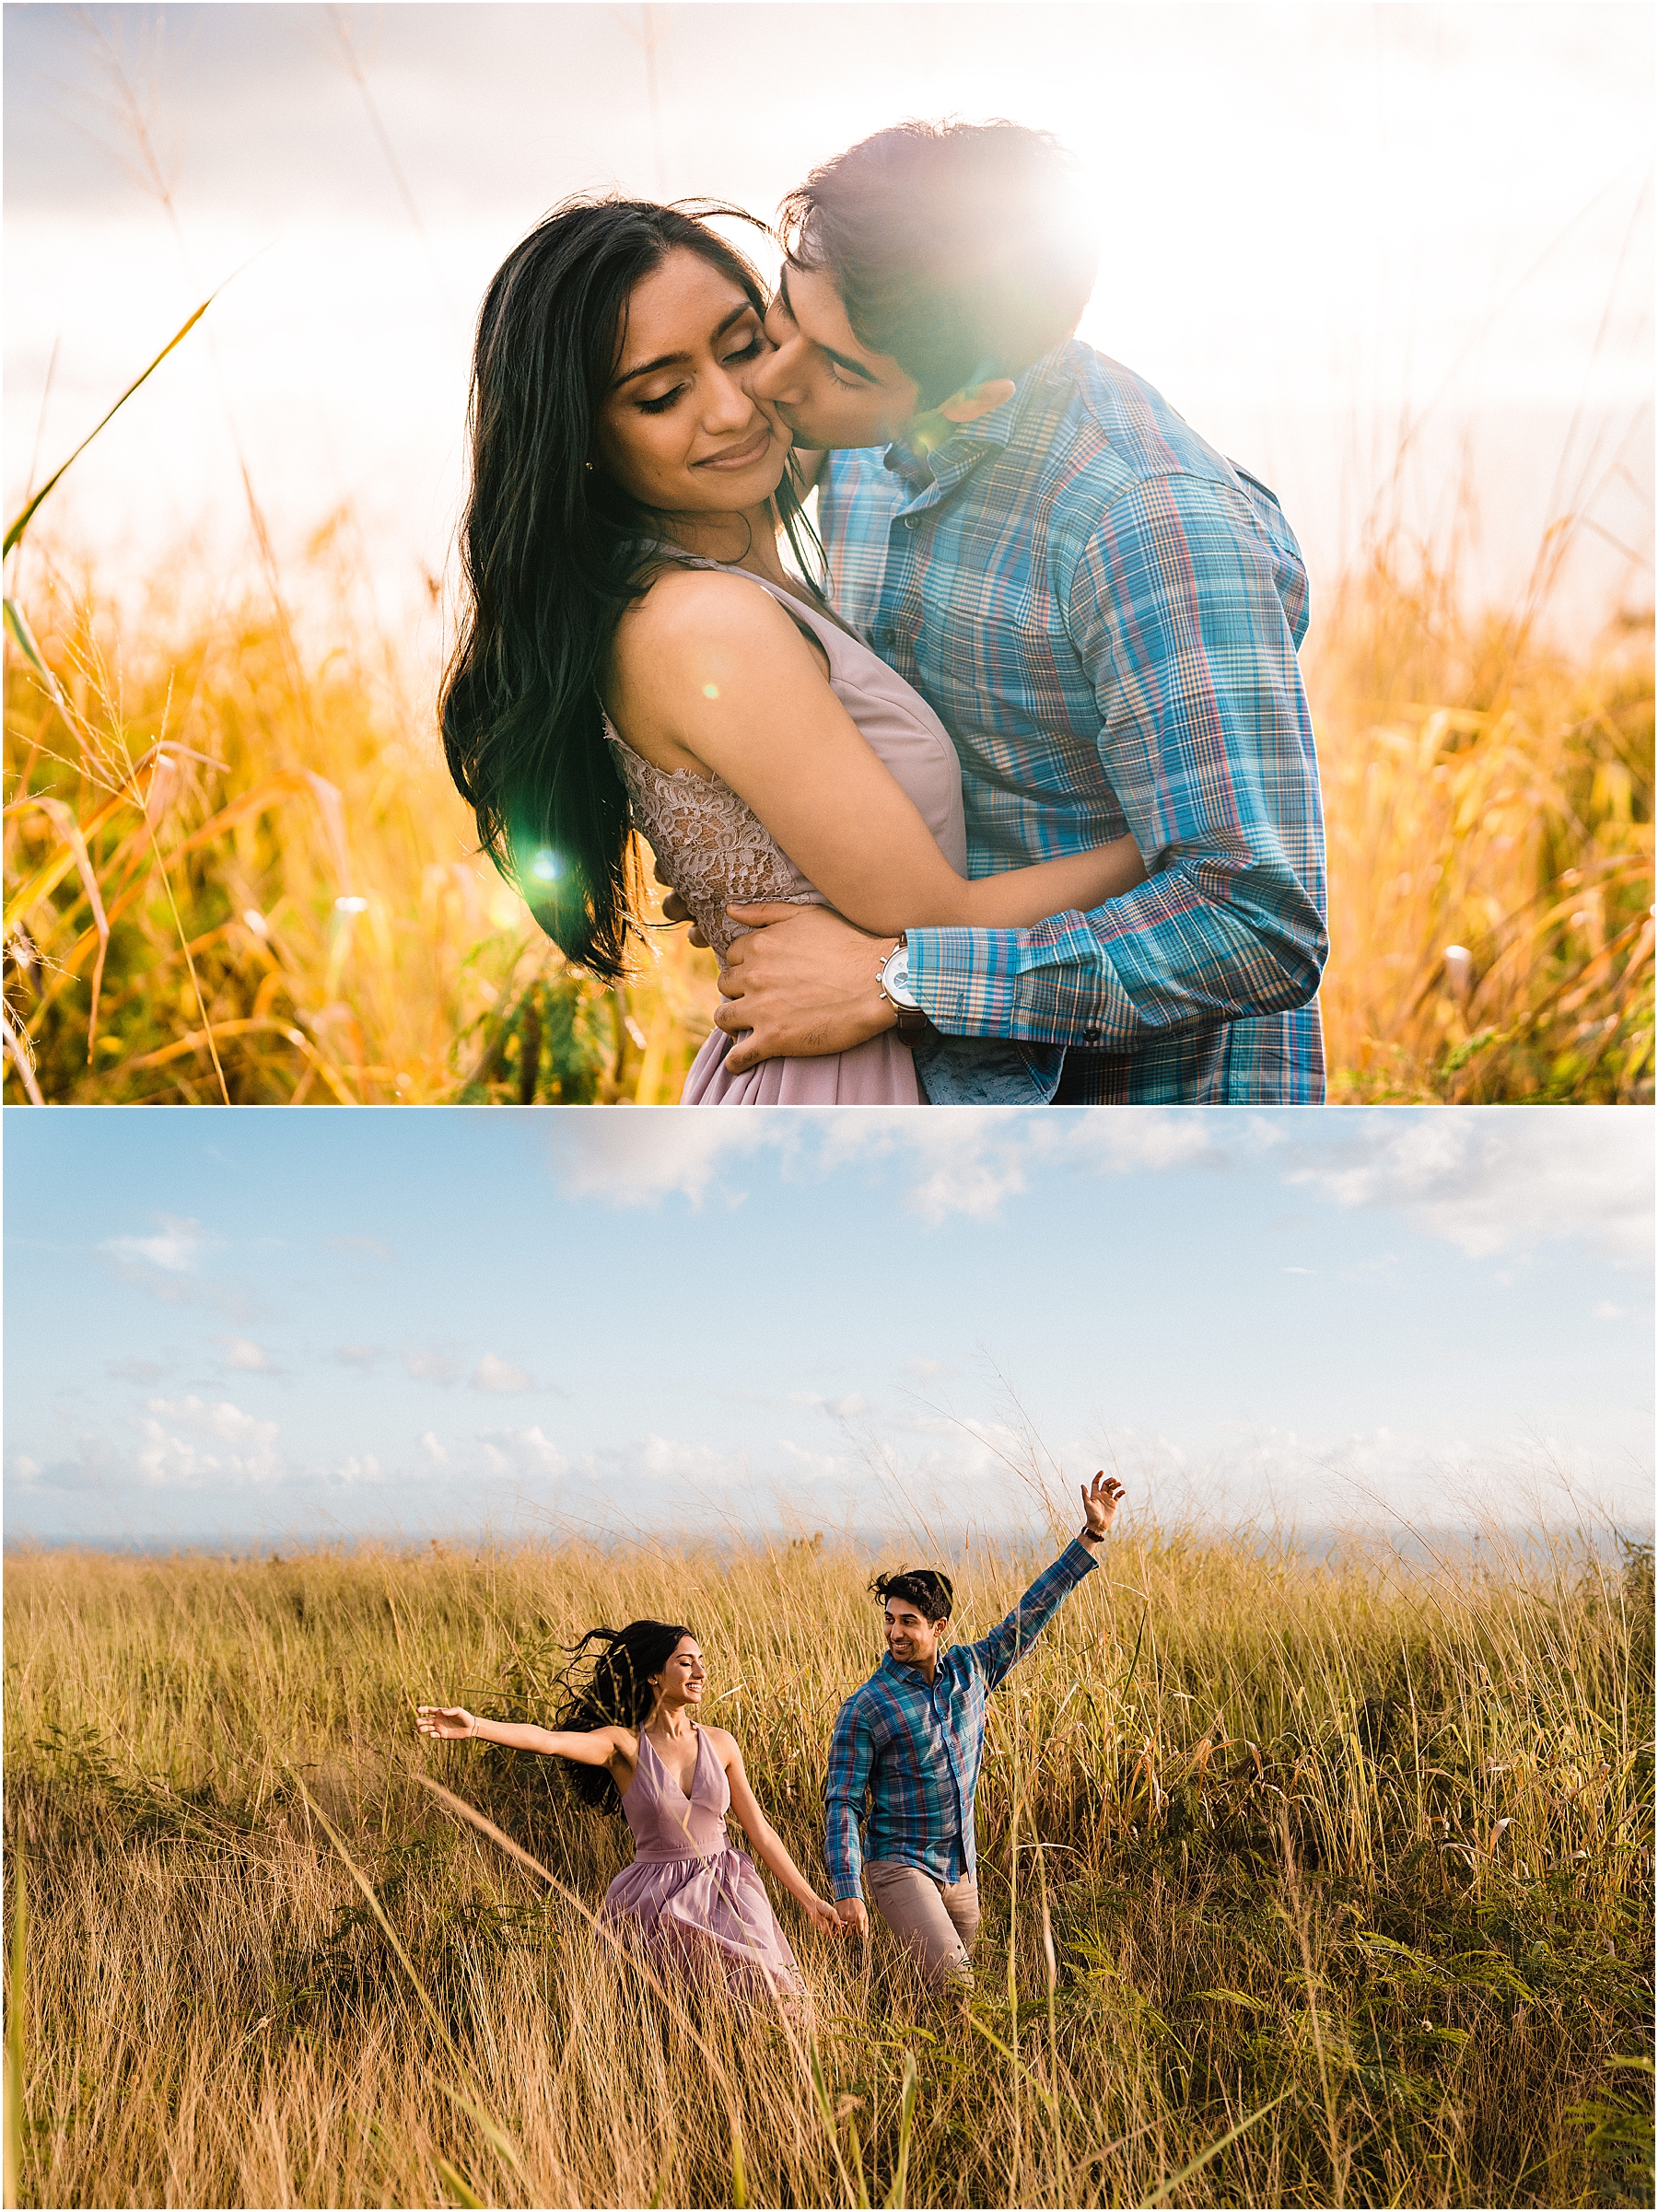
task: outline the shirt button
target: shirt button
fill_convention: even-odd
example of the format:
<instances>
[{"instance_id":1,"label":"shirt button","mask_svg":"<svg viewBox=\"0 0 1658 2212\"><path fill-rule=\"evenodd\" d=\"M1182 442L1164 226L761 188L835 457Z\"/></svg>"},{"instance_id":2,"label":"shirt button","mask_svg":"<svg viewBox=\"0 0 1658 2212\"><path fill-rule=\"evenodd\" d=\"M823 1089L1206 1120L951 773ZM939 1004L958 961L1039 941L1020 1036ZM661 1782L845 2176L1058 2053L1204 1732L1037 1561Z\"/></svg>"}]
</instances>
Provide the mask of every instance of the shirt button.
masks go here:
<instances>
[{"instance_id":1,"label":"shirt button","mask_svg":"<svg viewBox=\"0 0 1658 2212\"><path fill-rule=\"evenodd\" d=\"M920 518L916 516L905 517L905 527L913 531L918 527Z\"/></svg>"},{"instance_id":2,"label":"shirt button","mask_svg":"<svg viewBox=\"0 0 1658 2212\"><path fill-rule=\"evenodd\" d=\"M897 633L895 629L888 627L880 632L880 638L879 642L889 646L897 644Z\"/></svg>"},{"instance_id":3,"label":"shirt button","mask_svg":"<svg viewBox=\"0 0 1658 2212\"><path fill-rule=\"evenodd\" d=\"M1084 1032L1083 1041L1086 1044L1092 1045L1099 1044L1101 1038L1101 1032L1097 1030L1090 1030Z\"/></svg>"}]
</instances>

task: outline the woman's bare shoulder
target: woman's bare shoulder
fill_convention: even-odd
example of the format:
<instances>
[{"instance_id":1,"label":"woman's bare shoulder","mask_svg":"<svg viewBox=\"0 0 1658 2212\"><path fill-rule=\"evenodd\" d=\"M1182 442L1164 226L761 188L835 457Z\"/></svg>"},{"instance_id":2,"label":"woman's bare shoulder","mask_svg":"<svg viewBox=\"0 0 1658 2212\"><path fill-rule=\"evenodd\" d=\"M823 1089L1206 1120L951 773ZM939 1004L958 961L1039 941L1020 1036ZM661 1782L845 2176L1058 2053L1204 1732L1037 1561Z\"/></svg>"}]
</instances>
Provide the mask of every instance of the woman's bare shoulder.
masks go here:
<instances>
[{"instance_id":1,"label":"woman's bare shoulder","mask_svg":"<svg viewBox=\"0 0 1658 2212\"><path fill-rule=\"evenodd\" d=\"M617 660L624 670L645 655L658 660L663 653L695 652L714 641L747 651L786 649L800 634L790 617L759 581L724 571L693 568L677 564L664 566L618 620L613 644Z\"/></svg>"}]
</instances>

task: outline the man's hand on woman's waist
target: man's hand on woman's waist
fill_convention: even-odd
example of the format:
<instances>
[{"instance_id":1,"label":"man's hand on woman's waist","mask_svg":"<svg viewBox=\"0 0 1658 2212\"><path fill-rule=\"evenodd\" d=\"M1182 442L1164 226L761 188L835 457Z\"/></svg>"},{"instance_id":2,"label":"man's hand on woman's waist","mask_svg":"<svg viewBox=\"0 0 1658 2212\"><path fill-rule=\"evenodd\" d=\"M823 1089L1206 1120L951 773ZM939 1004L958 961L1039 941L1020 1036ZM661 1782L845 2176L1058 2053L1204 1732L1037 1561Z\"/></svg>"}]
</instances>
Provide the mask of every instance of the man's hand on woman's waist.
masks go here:
<instances>
[{"instance_id":1,"label":"man's hand on woman's waist","mask_svg":"<svg viewBox=\"0 0 1658 2212\"><path fill-rule=\"evenodd\" d=\"M726 909L749 932L731 945L718 983L723 1001L715 1017L717 1025L739 1040L724 1061L728 1073L741 1074L768 1059L817 1056L847 1051L893 1026L897 1012L880 989L879 969L894 940L870 936L825 907L766 902Z\"/></svg>"}]
</instances>

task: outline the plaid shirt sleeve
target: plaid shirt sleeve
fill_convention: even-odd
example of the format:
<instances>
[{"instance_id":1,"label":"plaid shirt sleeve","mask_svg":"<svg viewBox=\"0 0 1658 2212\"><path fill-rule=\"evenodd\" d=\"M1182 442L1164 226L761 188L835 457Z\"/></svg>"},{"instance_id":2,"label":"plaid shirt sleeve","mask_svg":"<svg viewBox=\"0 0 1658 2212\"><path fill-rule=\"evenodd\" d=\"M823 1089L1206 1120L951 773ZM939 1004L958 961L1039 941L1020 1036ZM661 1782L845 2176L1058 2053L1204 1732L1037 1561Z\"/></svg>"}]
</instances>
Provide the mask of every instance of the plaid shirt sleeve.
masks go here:
<instances>
[{"instance_id":1,"label":"plaid shirt sleeve","mask_svg":"<svg viewBox=\"0 0 1658 2212\"><path fill-rule=\"evenodd\" d=\"M862 1713L857 1696L841 1706L832 1734L825 1787L826 1819L825 1857L836 1901L861 1895L862 1848L859 1829L875 1755L874 1735Z\"/></svg>"},{"instance_id":2,"label":"plaid shirt sleeve","mask_svg":"<svg viewBox=\"0 0 1658 2212\"><path fill-rule=\"evenodd\" d=\"M1056 1561L1029 1588L1012 1612L990 1634L969 1647L984 1672L987 1689L996 1689L1022 1654L1029 1649L1064 1600L1099 1564L1093 1551L1074 1538Z\"/></svg>"},{"instance_id":3,"label":"plaid shirt sleeve","mask_svg":"<svg viewBox=\"0 0 1658 2212\"><path fill-rule=\"evenodd\" d=\"M1304 574L1262 534L1244 491L1195 475L1169 474L1136 482L1081 538L1061 576L1068 634L1092 682L1102 721L1098 742L1103 769L1151 874L1138 888L1088 914L1062 913L1028 930L938 929L909 932L911 988L940 1030L1129 1053L1172 1032L1299 1007L1314 995L1325 954L1323 831L1311 719L1296 661L1292 615L1304 626Z\"/></svg>"}]
</instances>

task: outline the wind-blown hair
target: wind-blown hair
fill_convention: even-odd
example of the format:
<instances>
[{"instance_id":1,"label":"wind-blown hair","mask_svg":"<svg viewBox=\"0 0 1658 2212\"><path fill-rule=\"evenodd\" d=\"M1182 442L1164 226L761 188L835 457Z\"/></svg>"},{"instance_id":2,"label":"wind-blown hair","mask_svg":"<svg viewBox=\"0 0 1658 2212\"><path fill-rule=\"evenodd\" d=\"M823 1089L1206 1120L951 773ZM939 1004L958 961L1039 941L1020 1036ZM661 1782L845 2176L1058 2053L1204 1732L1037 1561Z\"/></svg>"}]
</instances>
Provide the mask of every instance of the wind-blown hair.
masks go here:
<instances>
[{"instance_id":1,"label":"wind-blown hair","mask_svg":"<svg viewBox=\"0 0 1658 2212\"><path fill-rule=\"evenodd\" d=\"M446 758L456 786L473 809L483 846L572 963L610 980L625 973L629 932L638 926L627 800L602 738L599 682L610 638L621 612L642 595L662 533L658 518L626 495L594 460L595 425L625 343L627 299L673 249L689 248L737 285L764 317L767 295L752 265L693 213L648 202L578 196L556 206L508 255L488 286L478 319L469 408L471 480L459 538L465 596L458 640L444 680L440 711ZM805 575L819 565L788 472L772 503ZM703 212L762 225L740 209L702 202Z\"/></svg>"},{"instance_id":2,"label":"wind-blown hair","mask_svg":"<svg viewBox=\"0 0 1658 2212\"><path fill-rule=\"evenodd\" d=\"M893 1598L913 1605L929 1623L950 1618L953 1604L953 1588L951 1579L938 1569L905 1569L896 1574L879 1576L870 1586L871 1593L884 1601Z\"/></svg>"},{"instance_id":3,"label":"wind-blown hair","mask_svg":"<svg viewBox=\"0 0 1658 2212\"><path fill-rule=\"evenodd\" d=\"M590 1731L613 1725L638 1730L650 1716L658 1695L648 1678L662 1671L680 1643L694 1633L686 1627L640 1618L618 1631L601 1625L588 1631L575 1647L560 1683L564 1692L555 1726L560 1730ZM590 1806L613 1812L621 1810L621 1796L607 1768L561 1761L574 1791Z\"/></svg>"},{"instance_id":4,"label":"wind-blown hair","mask_svg":"<svg viewBox=\"0 0 1658 2212\"><path fill-rule=\"evenodd\" d=\"M1072 333L1088 301L1099 263L1077 162L1051 134L1003 121L975 123L907 121L877 133L819 167L783 201L778 227L791 265L831 274L857 338L873 352L893 357L918 387L918 406L929 410L972 384L1019 374Z\"/></svg>"}]
</instances>

